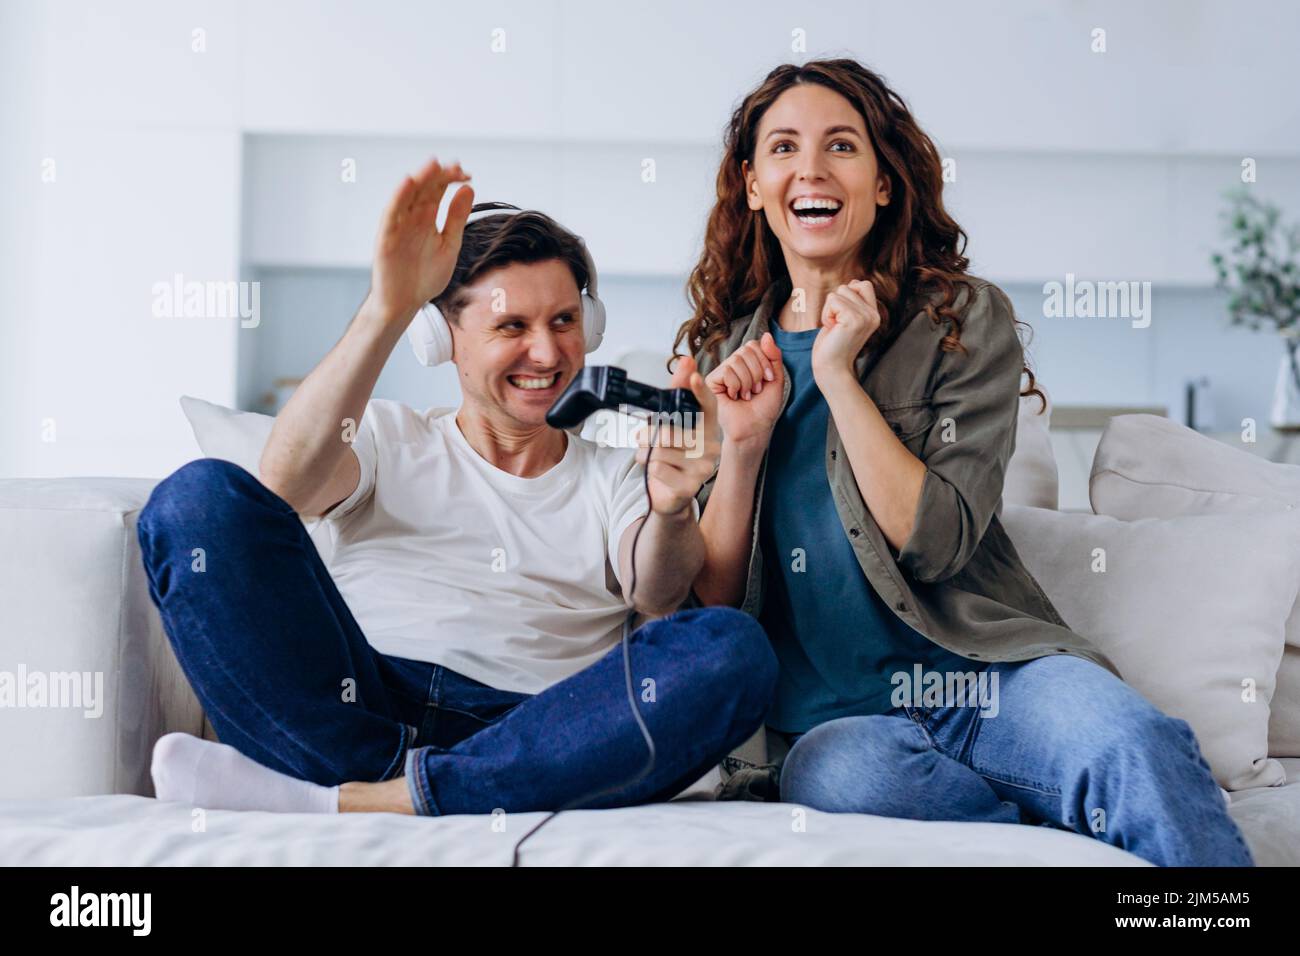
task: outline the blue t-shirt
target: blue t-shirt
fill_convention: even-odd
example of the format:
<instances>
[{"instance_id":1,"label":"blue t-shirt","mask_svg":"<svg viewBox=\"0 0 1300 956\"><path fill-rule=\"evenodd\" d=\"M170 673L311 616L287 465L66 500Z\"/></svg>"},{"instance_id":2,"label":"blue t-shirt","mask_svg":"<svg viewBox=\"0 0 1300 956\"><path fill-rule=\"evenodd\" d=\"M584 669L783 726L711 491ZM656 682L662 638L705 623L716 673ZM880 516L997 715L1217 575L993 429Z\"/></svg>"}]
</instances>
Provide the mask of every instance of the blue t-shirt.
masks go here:
<instances>
[{"instance_id":1,"label":"blue t-shirt","mask_svg":"<svg viewBox=\"0 0 1300 956\"><path fill-rule=\"evenodd\" d=\"M760 543L770 580L760 619L773 644L781 671L767 724L780 732L803 732L822 722L844 716L886 713L893 708L891 675L902 670L910 675L918 662L926 670L981 670L983 665L942 648L898 618L877 593L863 573L836 509L824 463L829 409L813 378L811 352L819 329L788 333L774 324L771 330L792 383L789 401L771 436L760 520Z\"/></svg>"}]
</instances>

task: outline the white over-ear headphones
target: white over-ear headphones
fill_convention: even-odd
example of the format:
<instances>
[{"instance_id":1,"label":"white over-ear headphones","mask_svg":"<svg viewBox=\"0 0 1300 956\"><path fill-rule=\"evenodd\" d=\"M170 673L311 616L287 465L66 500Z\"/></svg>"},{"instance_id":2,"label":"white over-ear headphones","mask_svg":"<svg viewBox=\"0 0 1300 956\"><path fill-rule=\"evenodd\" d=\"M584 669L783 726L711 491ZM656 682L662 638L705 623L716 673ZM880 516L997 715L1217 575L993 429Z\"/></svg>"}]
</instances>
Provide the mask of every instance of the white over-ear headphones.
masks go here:
<instances>
[{"instance_id":1,"label":"white over-ear headphones","mask_svg":"<svg viewBox=\"0 0 1300 956\"><path fill-rule=\"evenodd\" d=\"M432 301L420 308L408 329L408 337L417 358L423 366L436 366L451 360L453 347L451 330L447 320ZM606 322L605 308L598 296L597 276L594 263L584 242L579 238L581 252L588 276L586 291L581 294L582 318L586 352L591 353L601 345ZM506 209L520 211L519 207L499 202L487 202L473 205L470 214Z\"/></svg>"}]
</instances>

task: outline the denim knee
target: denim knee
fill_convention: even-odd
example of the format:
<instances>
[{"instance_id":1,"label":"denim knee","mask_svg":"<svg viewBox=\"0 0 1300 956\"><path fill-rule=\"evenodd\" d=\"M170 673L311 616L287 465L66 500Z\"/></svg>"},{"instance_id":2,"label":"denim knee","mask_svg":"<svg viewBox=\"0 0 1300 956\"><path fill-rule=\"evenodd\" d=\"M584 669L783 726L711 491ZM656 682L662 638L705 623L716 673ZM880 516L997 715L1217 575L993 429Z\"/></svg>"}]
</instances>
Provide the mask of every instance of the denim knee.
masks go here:
<instances>
[{"instance_id":1,"label":"denim knee","mask_svg":"<svg viewBox=\"0 0 1300 956\"><path fill-rule=\"evenodd\" d=\"M744 711L756 724L765 718L775 690L778 672L778 662L766 632L755 618L734 608L717 606L679 612L694 626L705 631L700 642L694 645L695 654L706 648L710 653L698 655L701 659L711 662L710 671L714 685L720 687L729 696L739 700Z\"/></svg>"},{"instance_id":2,"label":"denim knee","mask_svg":"<svg viewBox=\"0 0 1300 956\"><path fill-rule=\"evenodd\" d=\"M1108 701L1107 710L1096 710L1079 727L1079 740L1089 745L1079 748L1095 761L1125 756L1141 758L1172 752L1186 753L1189 744L1196 749L1195 735L1189 724L1166 714L1135 691L1120 699Z\"/></svg>"},{"instance_id":3,"label":"denim knee","mask_svg":"<svg viewBox=\"0 0 1300 956\"><path fill-rule=\"evenodd\" d=\"M828 812L855 812L894 817L916 817L918 801L925 800L924 780L912 781L909 771L917 757L923 757L931 748L922 731L908 720L880 715L841 717L815 726L797 740L786 757L780 772L780 800Z\"/></svg>"},{"instance_id":4,"label":"denim knee","mask_svg":"<svg viewBox=\"0 0 1300 956\"><path fill-rule=\"evenodd\" d=\"M1220 787L1201 749L1199 741L1192 726L1185 720L1167 715L1157 710L1156 716L1151 717L1147 722L1147 728L1144 733L1157 744L1156 749L1167 754L1180 752L1186 755L1187 760L1198 768L1201 775L1210 779L1216 788Z\"/></svg>"},{"instance_id":5,"label":"denim knee","mask_svg":"<svg viewBox=\"0 0 1300 956\"><path fill-rule=\"evenodd\" d=\"M202 458L187 463L156 485L140 515L139 528L153 533L173 527L191 528L200 523L225 516L246 497L246 493L256 491L268 493L254 476L235 463L217 458Z\"/></svg>"},{"instance_id":6,"label":"denim knee","mask_svg":"<svg viewBox=\"0 0 1300 956\"><path fill-rule=\"evenodd\" d=\"M1168 715L1135 693L1131 704L1116 709L1108 720L1096 720L1082 726L1076 753L1075 773L1080 782L1092 776L1109 777L1130 791L1145 795L1155 802L1166 788L1175 786L1182 792L1190 785L1204 786L1207 794L1214 793L1213 807L1221 808L1219 786L1202 752L1194 730L1187 721Z\"/></svg>"}]
</instances>

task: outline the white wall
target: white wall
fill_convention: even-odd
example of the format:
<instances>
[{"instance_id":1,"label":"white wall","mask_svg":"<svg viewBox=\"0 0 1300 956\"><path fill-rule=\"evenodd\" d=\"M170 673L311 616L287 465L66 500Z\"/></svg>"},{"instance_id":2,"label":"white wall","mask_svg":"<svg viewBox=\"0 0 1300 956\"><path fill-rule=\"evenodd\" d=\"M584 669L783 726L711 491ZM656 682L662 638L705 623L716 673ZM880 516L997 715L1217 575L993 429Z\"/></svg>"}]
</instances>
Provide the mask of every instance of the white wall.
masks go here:
<instances>
[{"instance_id":1,"label":"white wall","mask_svg":"<svg viewBox=\"0 0 1300 956\"><path fill-rule=\"evenodd\" d=\"M776 63L829 53L858 56L888 77L959 170L950 203L971 236L976 269L998 281L1029 283L1064 274L1188 285L1208 280L1204 264L1219 187L1234 182L1242 156L1260 160L1259 191L1298 209L1300 8L1288 3L1146 2L863 3L707 5L683 0L632 5L585 2L476 3L136 0L109 5L73 0L40 5L0 0L0 281L8 292L0 316L1 475L163 474L195 453L174 398L183 391L226 403L235 401L241 328L230 320L156 320L149 311L151 285L174 275L225 281L263 265L355 267L365 262L382 199L412 158L443 145L475 163L481 189L551 210L588 237L606 272L632 277L679 276L695 253L722 125L738 97ZM350 192L337 188L338 151L366 149L361 180ZM653 190L639 181L641 157L659 163ZM1103 358L1105 338L1085 332L1081 347ZM1091 29L1107 30L1107 53L1089 52ZM807 54L791 53L793 30L806 30ZM40 181L45 157L57 161L57 182ZM506 53L491 52L494 28L505 29ZM289 185L267 189L278 161ZM191 50L195 28L205 30L206 52ZM56 441L40 441L45 420L54 419ZM1163 346L1148 367L1177 361ZM243 143L253 177L244 193Z\"/></svg>"},{"instance_id":2,"label":"white wall","mask_svg":"<svg viewBox=\"0 0 1300 956\"><path fill-rule=\"evenodd\" d=\"M160 475L191 455L176 397L187 390L226 400L234 398L235 327L220 320L155 319L151 286L178 273L201 279L234 278L238 263L239 138L230 96L236 57L230 52L199 56L189 53L189 11L161 2L125 6L122 11L82 3L6 4L0 34L20 55L4 67L11 75L0 94L10 107L0 137L6 144L5 206L17 212L3 216L3 287L10 292L0 322L0 350L12 363L3 428L7 476L92 474ZM204 9L212 26L220 26L219 4ZM54 181L43 181L47 160L53 160Z\"/></svg>"},{"instance_id":3,"label":"white wall","mask_svg":"<svg viewBox=\"0 0 1300 956\"><path fill-rule=\"evenodd\" d=\"M247 129L268 132L442 133L450 136L715 142L727 113L741 94L775 64L793 59L792 30L805 30L808 56L841 53L860 57L888 78L928 126L954 148L1148 152L1295 153L1300 143L1300 106L1287 93L1296 89L1295 42L1300 33L1300 8L1285 2L1257 2L1248 7L1208 0L1092 1L1003 0L999 2L850 0L797 4L776 0L753 0L742 5L681 1L623 4L587 0L459 4L372 0L356 3L282 2L240 5L244 120ZM1107 53L1090 53L1090 30L1107 29ZM506 30L507 53L491 53L491 30ZM1265 99L1267 108L1250 108L1252 99Z\"/></svg>"}]
</instances>

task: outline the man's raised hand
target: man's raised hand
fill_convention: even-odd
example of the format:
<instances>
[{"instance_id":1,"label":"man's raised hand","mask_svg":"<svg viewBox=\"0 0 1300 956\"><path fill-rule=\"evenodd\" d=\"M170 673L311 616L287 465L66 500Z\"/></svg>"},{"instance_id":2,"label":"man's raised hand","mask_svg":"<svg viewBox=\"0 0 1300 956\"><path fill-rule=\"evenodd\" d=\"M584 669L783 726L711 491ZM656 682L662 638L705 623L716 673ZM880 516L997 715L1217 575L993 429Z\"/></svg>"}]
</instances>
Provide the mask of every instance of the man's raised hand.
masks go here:
<instances>
[{"instance_id":1,"label":"man's raised hand","mask_svg":"<svg viewBox=\"0 0 1300 956\"><path fill-rule=\"evenodd\" d=\"M450 281L459 254L464 228L474 199L472 188L466 185L457 190L451 201L443 228L439 230L436 224L438 210L449 184L469 182L470 177L457 162L445 167L434 158L414 177L406 177L385 211L377 240L369 298L380 313L395 322L406 324L423 305L441 293Z\"/></svg>"}]
</instances>

